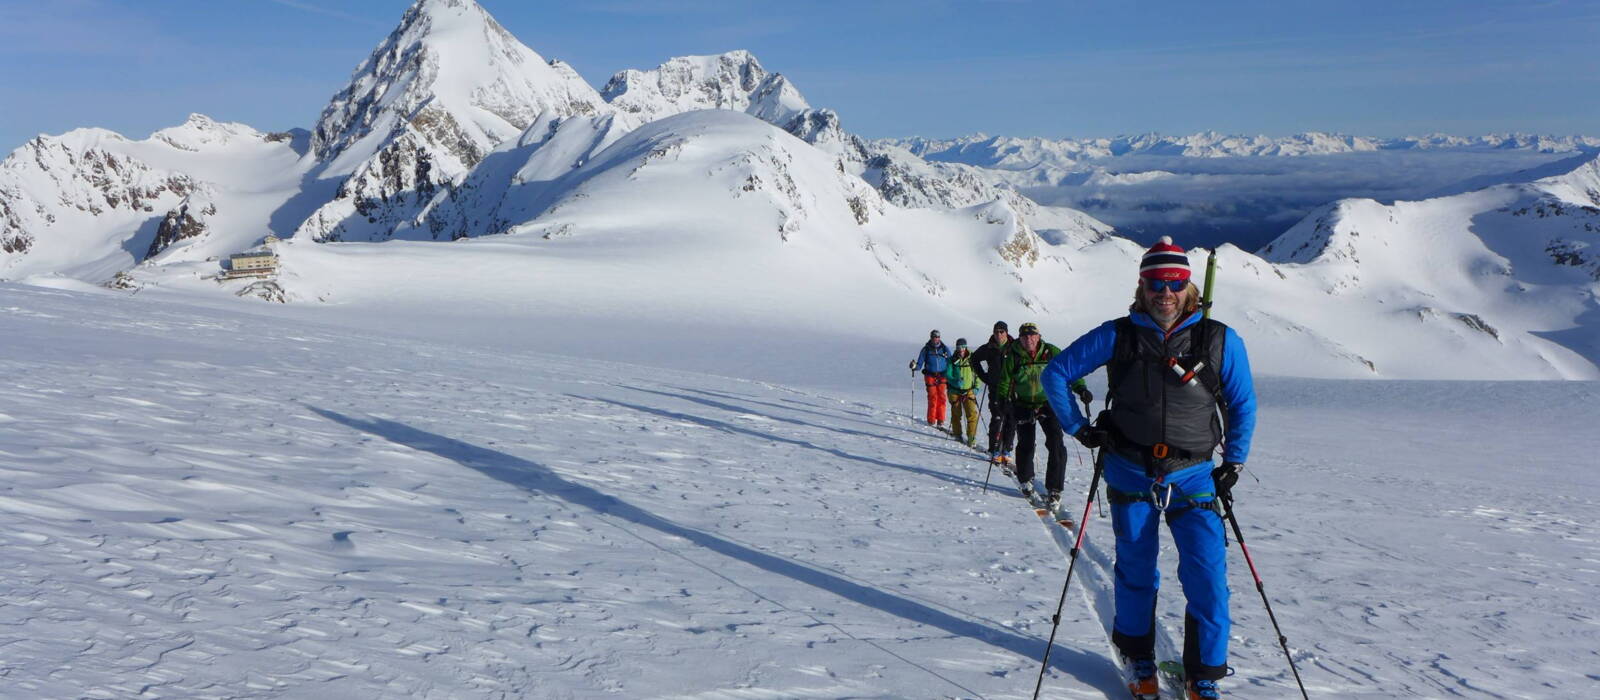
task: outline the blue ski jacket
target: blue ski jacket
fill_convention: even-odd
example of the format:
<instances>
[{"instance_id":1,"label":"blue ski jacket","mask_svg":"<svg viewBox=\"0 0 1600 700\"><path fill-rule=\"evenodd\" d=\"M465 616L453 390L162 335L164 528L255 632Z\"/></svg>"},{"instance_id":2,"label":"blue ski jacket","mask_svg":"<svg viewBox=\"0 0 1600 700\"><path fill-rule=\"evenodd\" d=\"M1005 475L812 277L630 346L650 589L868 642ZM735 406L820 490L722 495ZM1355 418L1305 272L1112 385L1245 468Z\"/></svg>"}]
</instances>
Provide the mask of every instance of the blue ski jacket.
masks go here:
<instances>
[{"instance_id":1,"label":"blue ski jacket","mask_svg":"<svg viewBox=\"0 0 1600 700\"><path fill-rule=\"evenodd\" d=\"M1112 361L1116 342L1116 320L1106 322L1078 338L1053 359L1041 375L1041 384L1064 432L1072 436L1089 422L1076 403L1070 384ZM1244 463L1247 459L1256 420L1256 402L1246 349L1242 340L1231 327L1226 330L1222 365L1218 370L1222 394L1228 403L1223 448L1223 461ZM1146 313L1134 312L1129 317L1135 325L1160 330L1159 326ZM1197 323L1203 315L1193 312L1175 327L1174 331Z\"/></svg>"},{"instance_id":2,"label":"blue ski jacket","mask_svg":"<svg viewBox=\"0 0 1600 700\"><path fill-rule=\"evenodd\" d=\"M914 370L920 370L925 374L944 376L948 367L948 360L950 353L948 347L940 341L936 343L931 342L924 345L915 360Z\"/></svg>"}]
</instances>

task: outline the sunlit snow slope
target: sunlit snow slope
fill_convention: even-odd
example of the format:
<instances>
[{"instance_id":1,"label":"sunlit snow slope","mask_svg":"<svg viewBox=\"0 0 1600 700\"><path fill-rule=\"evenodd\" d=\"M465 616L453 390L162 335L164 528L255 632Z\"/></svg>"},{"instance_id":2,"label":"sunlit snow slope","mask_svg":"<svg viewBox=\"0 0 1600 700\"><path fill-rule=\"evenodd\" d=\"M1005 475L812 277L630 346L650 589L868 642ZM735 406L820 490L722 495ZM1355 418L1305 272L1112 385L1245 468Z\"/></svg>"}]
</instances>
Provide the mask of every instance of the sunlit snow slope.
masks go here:
<instances>
[{"instance_id":1,"label":"sunlit snow slope","mask_svg":"<svg viewBox=\"0 0 1600 700\"><path fill-rule=\"evenodd\" d=\"M448 328L407 326L408 335L347 329L352 319L293 320L294 306L198 308L157 290L134 295L0 285L0 336L8 340L0 389L0 620L6 697L829 698L1023 698L1030 694L1066 563L1035 517L1007 492L982 493L983 462L909 420L909 387L886 375L839 390L813 388L853 370L799 345L778 360L810 364L811 380L789 386L666 369L679 359L663 352L654 368L529 350L477 349L454 342ZM1313 697L1582 697L1594 692L1596 510L1600 481L1569 449L1600 408L1595 383L1393 383L1265 379L1252 473L1239 488L1239 516ZM1048 698L1121 697L1100 615L1081 594L1103 592L1110 526L1096 518L1045 685ZM1284 698L1294 688L1236 549L1231 560L1236 624L1230 698ZM1182 617L1176 586L1166 590L1162 623L1175 630ZM551 350L608 357L619 348L551 343ZM1082 494L1088 469L1074 452L1068 491ZM902 359L885 349L868 366ZM720 343L697 352L738 353Z\"/></svg>"}]
</instances>

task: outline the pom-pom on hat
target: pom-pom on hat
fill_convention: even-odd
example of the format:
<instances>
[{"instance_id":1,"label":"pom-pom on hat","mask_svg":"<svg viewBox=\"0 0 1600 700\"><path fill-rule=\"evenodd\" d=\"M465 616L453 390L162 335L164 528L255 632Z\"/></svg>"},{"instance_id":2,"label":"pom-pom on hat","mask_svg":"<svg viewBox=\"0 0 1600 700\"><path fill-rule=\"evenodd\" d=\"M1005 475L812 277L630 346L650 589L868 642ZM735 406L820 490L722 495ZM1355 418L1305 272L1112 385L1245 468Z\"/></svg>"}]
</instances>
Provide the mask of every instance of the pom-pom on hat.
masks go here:
<instances>
[{"instance_id":1,"label":"pom-pom on hat","mask_svg":"<svg viewBox=\"0 0 1600 700\"><path fill-rule=\"evenodd\" d=\"M1167 280L1188 280L1191 275L1188 259L1184 250L1174 244L1170 236L1164 236L1144 254L1141 263L1140 278Z\"/></svg>"}]
</instances>

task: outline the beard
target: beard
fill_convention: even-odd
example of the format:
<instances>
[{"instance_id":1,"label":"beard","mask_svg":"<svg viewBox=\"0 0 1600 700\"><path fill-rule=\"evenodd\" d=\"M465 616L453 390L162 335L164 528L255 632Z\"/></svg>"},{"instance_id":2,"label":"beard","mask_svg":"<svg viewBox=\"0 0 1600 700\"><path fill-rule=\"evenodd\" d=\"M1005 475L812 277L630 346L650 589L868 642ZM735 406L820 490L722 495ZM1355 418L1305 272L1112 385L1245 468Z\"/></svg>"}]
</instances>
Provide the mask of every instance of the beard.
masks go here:
<instances>
[{"instance_id":1,"label":"beard","mask_svg":"<svg viewBox=\"0 0 1600 700\"><path fill-rule=\"evenodd\" d=\"M1153 308L1149 311L1151 318L1161 325L1165 326L1169 326L1177 320L1179 313L1177 308L1173 307L1170 312L1166 312Z\"/></svg>"}]
</instances>

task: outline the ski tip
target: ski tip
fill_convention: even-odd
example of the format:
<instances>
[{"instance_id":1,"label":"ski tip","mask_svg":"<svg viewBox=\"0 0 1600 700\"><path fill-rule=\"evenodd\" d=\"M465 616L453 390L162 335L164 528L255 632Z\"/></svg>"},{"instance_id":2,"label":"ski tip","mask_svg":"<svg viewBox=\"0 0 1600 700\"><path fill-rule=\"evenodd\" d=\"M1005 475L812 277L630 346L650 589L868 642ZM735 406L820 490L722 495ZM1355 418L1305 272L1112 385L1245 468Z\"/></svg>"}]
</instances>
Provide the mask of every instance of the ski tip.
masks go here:
<instances>
[{"instance_id":1,"label":"ski tip","mask_svg":"<svg viewBox=\"0 0 1600 700\"><path fill-rule=\"evenodd\" d=\"M1038 516L1044 516L1048 514L1048 510L1043 508L1036 508L1035 511Z\"/></svg>"}]
</instances>

